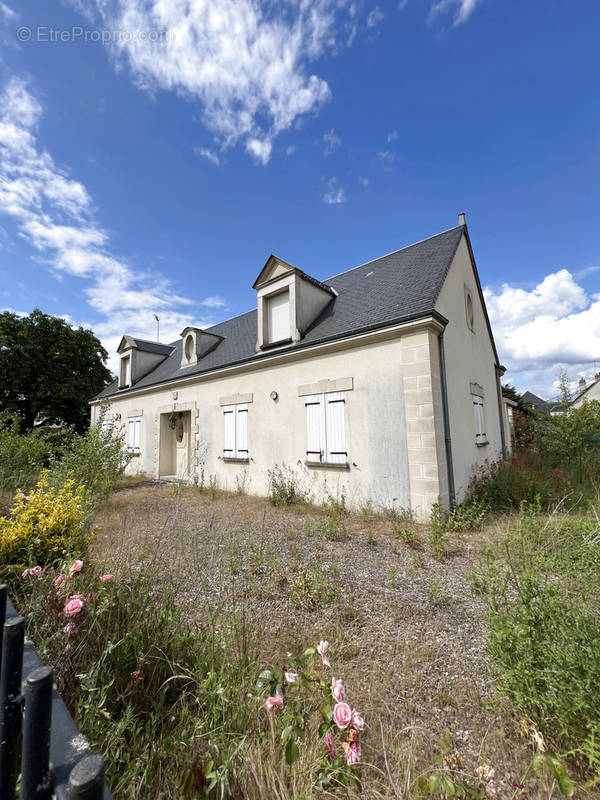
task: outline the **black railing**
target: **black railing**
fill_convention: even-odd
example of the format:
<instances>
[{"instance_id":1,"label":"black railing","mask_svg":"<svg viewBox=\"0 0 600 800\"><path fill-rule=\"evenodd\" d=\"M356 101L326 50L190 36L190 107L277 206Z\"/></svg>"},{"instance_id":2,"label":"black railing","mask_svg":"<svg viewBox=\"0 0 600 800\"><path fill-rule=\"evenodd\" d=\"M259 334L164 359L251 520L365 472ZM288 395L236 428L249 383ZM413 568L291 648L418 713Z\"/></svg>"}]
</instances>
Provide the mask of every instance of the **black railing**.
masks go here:
<instances>
[{"instance_id":1,"label":"black railing","mask_svg":"<svg viewBox=\"0 0 600 800\"><path fill-rule=\"evenodd\" d=\"M24 619L18 615L7 596L7 587L0 584L0 799L9 800L16 798L17 777L21 774L20 800L49 800L54 797L58 800L113 800L104 780L104 759L91 753L88 742L78 731L64 703L53 687L53 669L42 663L31 642L26 640Z\"/></svg>"}]
</instances>

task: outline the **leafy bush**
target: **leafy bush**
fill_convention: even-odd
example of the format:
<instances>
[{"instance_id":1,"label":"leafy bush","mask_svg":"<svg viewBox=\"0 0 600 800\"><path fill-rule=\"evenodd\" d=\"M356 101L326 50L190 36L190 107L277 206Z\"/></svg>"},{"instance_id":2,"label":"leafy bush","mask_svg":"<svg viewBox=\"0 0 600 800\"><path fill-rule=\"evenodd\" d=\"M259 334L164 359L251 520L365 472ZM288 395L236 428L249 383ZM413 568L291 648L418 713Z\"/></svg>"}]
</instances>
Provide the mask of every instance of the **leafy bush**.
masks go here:
<instances>
[{"instance_id":1,"label":"leafy bush","mask_svg":"<svg viewBox=\"0 0 600 800\"><path fill-rule=\"evenodd\" d=\"M183 620L170 591L158 587L155 574L145 571L127 579L102 574L86 561L74 573L70 558L57 569L45 568L40 575L13 582L11 592L43 659L54 666L57 688L76 717L79 728L100 748L107 762L107 780L115 796L147 800L205 796L227 798L244 796L236 785L236 772L243 768L242 757L237 755L249 732L255 729L259 700L251 700L258 667L243 619L235 613L208 612L197 625ZM210 784L215 793L205 794Z\"/></svg>"},{"instance_id":2,"label":"leafy bush","mask_svg":"<svg viewBox=\"0 0 600 800\"><path fill-rule=\"evenodd\" d=\"M13 493L17 488L27 489L34 486L48 458L50 451L49 444L35 432L22 435L19 432L20 424L17 416L3 410L0 414L0 490Z\"/></svg>"},{"instance_id":3,"label":"leafy bush","mask_svg":"<svg viewBox=\"0 0 600 800\"><path fill-rule=\"evenodd\" d=\"M600 622L594 601L588 595L585 578L581 577L574 593L570 593L561 573L567 572L557 555L561 545L554 535L560 532L560 524L549 534L548 519L523 506L518 524L506 546L506 561L502 562L489 552L486 563L473 578L474 585L482 595L488 607L489 641L488 645L499 693L508 696L518 709L533 719L540 730L555 746L587 760L588 767L600 781L600 659ZM551 559L546 558L543 538L550 538ZM572 546L568 538L561 547L565 552Z\"/></svg>"},{"instance_id":4,"label":"leafy bush","mask_svg":"<svg viewBox=\"0 0 600 800\"><path fill-rule=\"evenodd\" d=\"M508 460L499 460L486 463L477 470L469 486L469 497L472 502L476 501L492 509L505 509L518 508L522 502L539 503L543 508L547 508L563 497L568 487L563 470L559 468L551 469L544 469L539 458L531 454L523 454Z\"/></svg>"},{"instance_id":5,"label":"leafy bush","mask_svg":"<svg viewBox=\"0 0 600 800\"><path fill-rule=\"evenodd\" d=\"M585 402L579 407L569 409L568 413L546 418L538 421L537 445L543 458L550 466L568 469L573 479L579 483L589 483L598 477L600 466L600 444L592 438L595 434L600 434L600 401Z\"/></svg>"},{"instance_id":6,"label":"leafy bush","mask_svg":"<svg viewBox=\"0 0 600 800\"><path fill-rule=\"evenodd\" d=\"M74 437L71 448L52 466L50 478L51 485L60 486L72 476L77 485L85 486L86 494L92 498L97 498L109 494L124 471L132 456L127 449L120 426L116 424L103 425L105 409L101 413L99 425L92 425L84 435Z\"/></svg>"},{"instance_id":7,"label":"leafy bush","mask_svg":"<svg viewBox=\"0 0 600 800\"><path fill-rule=\"evenodd\" d=\"M0 517L0 563L5 564L45 564L60 558L63 550L85 551L88 542L87 523L89 507L85 499L83 486L76 487L73 479L68 479L58 490L48 484L48 473L44 472L35 489L28 495L18 491L9 517Z\"/></svg>"}]
</instances>

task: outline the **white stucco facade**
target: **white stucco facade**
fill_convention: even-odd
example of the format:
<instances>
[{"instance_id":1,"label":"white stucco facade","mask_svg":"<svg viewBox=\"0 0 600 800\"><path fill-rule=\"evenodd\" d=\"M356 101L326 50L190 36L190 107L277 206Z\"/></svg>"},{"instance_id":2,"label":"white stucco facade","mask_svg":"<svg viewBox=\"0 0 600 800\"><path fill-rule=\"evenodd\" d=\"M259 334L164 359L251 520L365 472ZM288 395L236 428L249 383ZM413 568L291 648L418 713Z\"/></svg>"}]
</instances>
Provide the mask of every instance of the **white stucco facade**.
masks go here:
<instances>
[{"instance_id":1,"label":"white stucco facade","mask_svg":"<svg viewBox=\"0 0 600 800\"><path fill-rule=\"evenodd\" d=\"M438 497L448 507L453 484L458 502L464 497L474 467L502 454L501 418L497 392L496 362L467 242L463 236L445 280L432 315L292 351L261 352L251 361L141 389L135 388L110 396L107 416L127 432L129 419L139 419L139 444L127 472L216 483L221 489L267 495L270 471L278 464L296 472L301 487L317 502L344 494L348 506L357 508L369 502L378 507L411 510L417 518L426 518ZM336 410L336 426L342 426L343 455L338 464L315 464L308 453L307 404L320 397L336 398L344 407ZM243 410L246 433L241 453L227 445L226 412ZM487 442L477 444L471 389L475 384L482 393ZM465 315L465 286L469 289L473 304L472 331ZM98 421L101 406L99 401L91 402L92 423ZM453 473L449 475L450 453Z\"/></svg>"}]
</instances>

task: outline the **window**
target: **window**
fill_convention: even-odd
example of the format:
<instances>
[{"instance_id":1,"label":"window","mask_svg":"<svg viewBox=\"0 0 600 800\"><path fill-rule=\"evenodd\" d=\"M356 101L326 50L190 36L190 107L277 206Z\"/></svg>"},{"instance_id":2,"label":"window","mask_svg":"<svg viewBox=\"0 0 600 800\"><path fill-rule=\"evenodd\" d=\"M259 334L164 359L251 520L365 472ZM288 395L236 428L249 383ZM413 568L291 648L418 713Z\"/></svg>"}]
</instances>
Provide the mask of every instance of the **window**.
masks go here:
<instances>
[{"instance_id":1,"label":"window","mask_svg":"<svg viewBox=\"0 0 600 800\"><path fill-rule=\"evenodd\" d=\"M224 444L223 451L225 459L248 460L248 403L239 403L239 404L224 406L223 410L224 428Z\"/></svg>"},{"instance_id":2,"label":"window","mask_svg":"<svg viewBox=\"0 0 600 800\"><path fill-rule=\"evenodd\" d=\"M128 447L130 452L140 454L141 432L141 416L134 416L128 418Z\"/></svg>"},{"instance_id":3,"label":"window","mask_svg":"<svg viewBox=\"0 0 600 800\"><path fill-rule=\"evenodd\" d=\"M290 328L289 291L285 291L266 299L267 307L267 324L268 336L267 341L271 343L289 339L291 335Z\"/></svg>"},{"instance_id":4,"label":"window","mask_svg":"<svg viewBox=\"0 0 600 800\"><path fill-rule=\"evenodd\" d=\"M348 460L345 432L345 400L343 391L309 395L305 399L305 404L307 415L307 461L315 463L347 464Z\"/></svg>"},{"instance_id":5,"label":"window","mask_svg":"<svg viewBox=\"0 0 600 800\"><path fill-rule=\"evenodd\" d=\"M484 397L478 394L472 394L472 399L474 412L475 428L475 440L477 445L482 445L487 443L487 439L485 430L484 411Z\"/></svg>"},{"instance_id":6,"label":"window","mask_svg":"<svg viewBox=\"0 0 600 800\"><path fill-rule=\"evenodd\" d=\"M472 297L471 292L467 289L465 289L465 308L467 325L470 330L474 333L474 310Z\"/></svg>"},{"instance_id":7,"label":"window","mask_svg":"<svg viewBox=\"0 0 600 800\"><path fill-rule=\"evenodd\" d=\"M121 357L120 368L120 374L119 387L122 388L129 387L131 383L131 357L129 354Z\"/></svg>"},{"instance_id":8,"label":"window","mask_svg":"<svg viewBox=\"0 0 600 800\"><path fill-rule=\"evenodd\" d=\"M191 362L194 352L194 337L189 334L185 341L185 357L188 362Z\"/></svg>"}]
</instances>

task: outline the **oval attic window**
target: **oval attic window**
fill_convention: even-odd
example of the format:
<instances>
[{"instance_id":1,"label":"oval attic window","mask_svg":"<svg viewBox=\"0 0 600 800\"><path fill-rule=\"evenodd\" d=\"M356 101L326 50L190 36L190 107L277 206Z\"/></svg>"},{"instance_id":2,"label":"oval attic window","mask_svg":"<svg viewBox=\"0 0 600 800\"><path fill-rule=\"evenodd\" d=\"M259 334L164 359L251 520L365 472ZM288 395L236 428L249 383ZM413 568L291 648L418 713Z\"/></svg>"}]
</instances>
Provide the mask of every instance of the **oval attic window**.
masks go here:
<instances>
[{"instance_id":1,"label":"oval attic window","mask_svg":"<svg viewBox=\"0 0 600 800\"><path fill-rule=\"evenodd\" d=\"M194 344L192 335L189 335L186 340L185 345L185 356L188 361L192 359L193 353L193 348Z\"/></svg>"},{"instance_id":2,"label":"oval attic window","mask_svg":"<svg viewBox=\"0 0 600 800\"><path fill-rule=\"evenodd\" d=\"M466 297L466 314L468 327L473 331L474 323L474 314L472 298L470 292L467 292Z\"/></svg>"}]
</instances>

